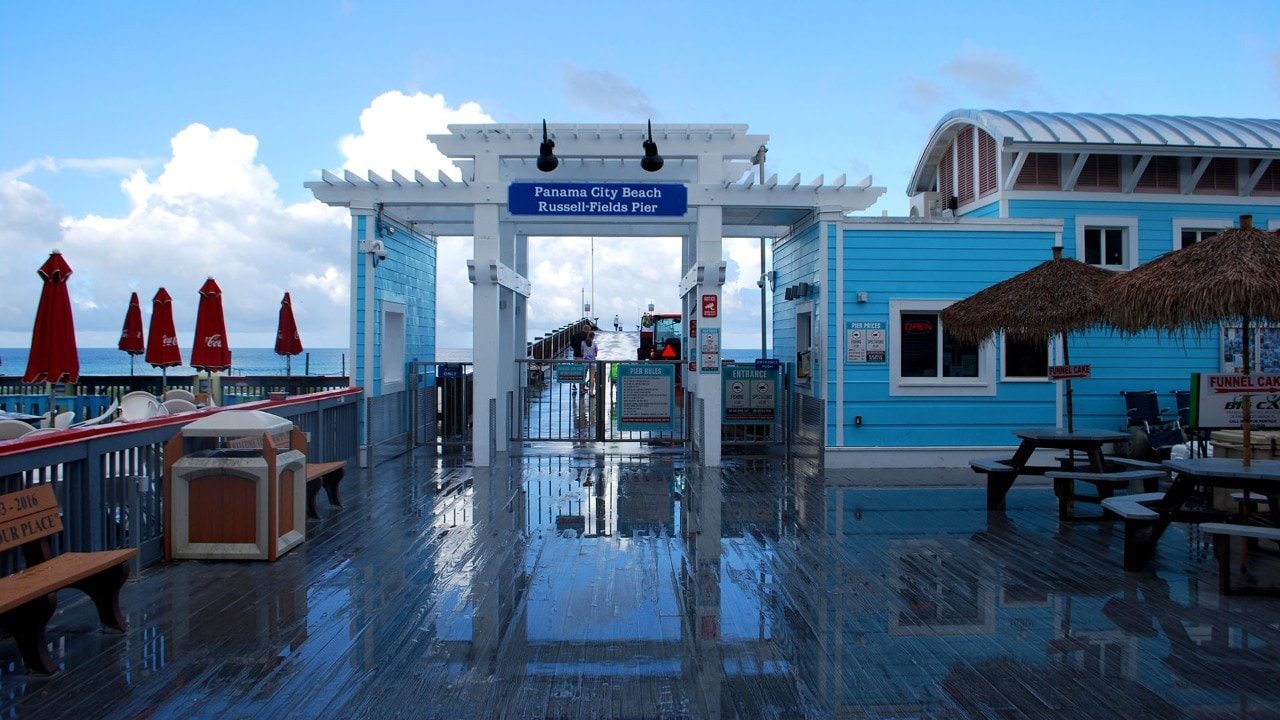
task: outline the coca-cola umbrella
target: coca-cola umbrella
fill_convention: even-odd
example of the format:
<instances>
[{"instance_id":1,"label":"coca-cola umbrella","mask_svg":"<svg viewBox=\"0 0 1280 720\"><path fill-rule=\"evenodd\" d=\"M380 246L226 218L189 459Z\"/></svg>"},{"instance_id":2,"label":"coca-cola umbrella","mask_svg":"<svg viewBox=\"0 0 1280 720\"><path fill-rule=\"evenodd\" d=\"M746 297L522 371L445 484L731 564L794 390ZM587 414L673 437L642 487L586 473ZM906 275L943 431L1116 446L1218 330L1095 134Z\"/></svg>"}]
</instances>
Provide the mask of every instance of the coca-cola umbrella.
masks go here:
<instances>
[{"instance_id":1,"label":"coca-cola umbrella","mask_svg":"<svg viewBox=\"0 0 1280 720\"><path fill-rule=\"evenodd\" d=\"M167 368L182 365L173 317L171 297L165 288L160 287L153 298L153 306L150 320L145 357L146 362L162 370L162 394L167 384Z\"/></svg>"},{"instance_id":2,"label":"coca-cola umbrella","mask_svg":"<svg viewBox=\"0 0 1280 720\"><path fill-rule=\"evenodd\" d=\"M61 254L55 249L37 271L44 282L34 323L27 367L23 377L23 383L48 383L50 396L50 419L56 411L52 383L77 382L79 374L79 365L71 303L66 283L72 271Z\"/></svg>"},{"instance_id":3,"label":"coca-cola umbrella","mask_svg":"<svg viewBox=\"0 0 1280 720\"><path fill-rule=\"evenodd\" d=\"M231 353L226 337L225 323L222 306L221 290L212 277L205 281L199 292L200 296L197 314L195 335L190 365L194 368L208 372L218 372L231 368Z\"/></svg>"},{"instance_id":4,"label":"coca-cola umbrella","mask_svg":"<svg viewBox=\"0 0 1280 720\"><path fill-rule=\"evenodd\" d=\"M292 309L290 294L286 292L282 299L279 314L277 334L274 348L276 354L286 356L286 376L291 375L291 357L303 353L303 347L299 337Z\"/></svg>"},{"instance_id":5,"label":"coca-cola umbrella","mask_svg":"<svg viewBox=\"0 0 1280 720\"><path fill-rule=\"evenodd\" d=\"M130 302L126 314L120 338L118 342L118 349L130 355L131 367L131 377L134 373L134 360L137 355L145 353L145 343L139 297L136 292L132 292Z\"/></svg>"}]
</instances>

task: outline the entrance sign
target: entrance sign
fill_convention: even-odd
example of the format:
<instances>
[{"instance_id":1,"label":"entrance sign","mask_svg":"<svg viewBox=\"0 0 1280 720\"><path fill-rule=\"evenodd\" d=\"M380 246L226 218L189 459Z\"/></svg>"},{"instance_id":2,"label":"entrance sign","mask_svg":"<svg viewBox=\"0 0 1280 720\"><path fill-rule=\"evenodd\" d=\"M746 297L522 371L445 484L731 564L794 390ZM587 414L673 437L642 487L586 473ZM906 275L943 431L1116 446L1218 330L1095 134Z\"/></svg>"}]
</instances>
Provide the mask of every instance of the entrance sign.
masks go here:
<instances>
[{"instance_id":1,"label":"entrance sign","mask_svg":"<svg viewBox=\"0 0 1280 720\"><path fill-rule=\"evenodd\" d=\"M777 367L770 369L760 369L744 366L725 366L722 376L723 424L756 424L776 422L779 379L779 371Z\"/></svg>"},{"instance_id":2,"label":"entrance sign","mask_svg":"<svg viewBox=\"0 0 1280 720\"><path fill-rule=\"evenodd\" d=\"M623 363L618 365L617 390L618 395L617 406L618 410L617 425L618 430L674 430L675 408L675 364L659 364Z\"/></svg>"},{"instance_id":3,"label":"entrance sign","mask_svg":"<svg viewBox=\"0 0 1280 720\"><path fill-rule=\"evenodd\" d=\"M512 182L508 189L508 210L513 215L555 216L560 215L593 216L677 217L688 213L688 188L682 184L666 183Z\"/></svg>"}]
</instances>

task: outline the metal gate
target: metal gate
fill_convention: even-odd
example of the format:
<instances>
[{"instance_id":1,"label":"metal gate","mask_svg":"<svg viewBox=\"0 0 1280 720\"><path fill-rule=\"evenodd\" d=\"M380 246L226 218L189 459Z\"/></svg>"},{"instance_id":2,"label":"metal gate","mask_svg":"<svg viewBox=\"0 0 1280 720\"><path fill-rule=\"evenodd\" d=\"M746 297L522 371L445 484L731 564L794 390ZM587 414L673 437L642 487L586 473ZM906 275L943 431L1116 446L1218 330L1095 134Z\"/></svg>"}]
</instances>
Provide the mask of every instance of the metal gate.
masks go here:
<instances>
[{"instance_id":1,"label":"metal gate","mask_svg":"<svg viewBox=\"0 0 1280 720\"><path fill-rule=\"evenodd\" d=\"M682 389L677 385L673 428L669 430L620 430L617 426L617 404L616 361L603 361L517 359L515 367L517 374L517 391L513 399L511 437L513 441L635 442L653 444L683 444L687 439L687 415ZM556 368L561 365L586 365L586 377L581 381L565 381Z\"/></svg>"},{"instance_id":2,"label":"metal gate","mask_svg":"<svg viewBox=\"0 0 1280 720\"><path fill-rule=\"evenodd\" d=\"M412 443L416 446L437 446L442 450L467 451L471 449L473 408L473 368L471 362L412 362L410 366L409 391Z\"/></svg>"}]
</instances>

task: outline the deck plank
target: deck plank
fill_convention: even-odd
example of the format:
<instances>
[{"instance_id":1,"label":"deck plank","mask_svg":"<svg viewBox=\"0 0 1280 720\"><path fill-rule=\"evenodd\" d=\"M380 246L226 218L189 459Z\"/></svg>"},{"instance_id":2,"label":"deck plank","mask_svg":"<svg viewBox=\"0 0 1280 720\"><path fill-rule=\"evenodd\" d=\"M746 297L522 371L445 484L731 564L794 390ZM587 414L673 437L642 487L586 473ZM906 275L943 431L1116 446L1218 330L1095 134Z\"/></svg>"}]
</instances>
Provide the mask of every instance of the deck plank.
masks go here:
<instances>
[{"instance_id":1,"label":"deck plank","mask_svg":"<svg viewBox=\"0 0 1280 720\"><path fill-rule=\"evenodd\" d=\"M840 480L816 470L794 475L771 459L726 455L724 468L701 471L669 451L611 455L583 447L513 459L512 466L476 471L460 460L415 455L348 473L343 505L308 523L308 540L276 562L178 561L151 567L124 588L120 601L131 623L127 634L101 632L91 604L65 591L48 631L60 672L48 678L26 674L12 640L0 637L0 717L423 717L498 718L872 716L980 717L987 707L1012 717L1225 717L1247 705L1251 715L1280 714L1280 690L1268 679L1280 662L1274 599L1217 596L1212 552L1192 527L1174 525L1149 569L1123 573L1120 523L1059 524L1050 487L1014 487L1005 512L987 513L983 486L881 483L873 471ZM1250 557L1262 583L1273 580L1280 557L1263 551Z\"/></svg>"}]
</instances>

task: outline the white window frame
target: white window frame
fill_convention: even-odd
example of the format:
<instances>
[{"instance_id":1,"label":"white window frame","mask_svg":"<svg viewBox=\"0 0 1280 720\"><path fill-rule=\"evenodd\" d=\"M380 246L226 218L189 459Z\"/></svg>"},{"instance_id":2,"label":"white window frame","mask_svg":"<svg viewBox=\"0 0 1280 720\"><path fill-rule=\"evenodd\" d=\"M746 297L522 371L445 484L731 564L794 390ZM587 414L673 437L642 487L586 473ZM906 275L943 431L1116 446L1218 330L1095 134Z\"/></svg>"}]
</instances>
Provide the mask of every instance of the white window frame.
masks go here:
<instances>
[{"instance_id":1,"label":"white window frame","mask_svg":"<svg viewBox=\"0 0 1280 720\"><path fill-rule=\"evenodd\" d=\"M381 394L402 391L405 386L404 378L405 368L407 321L407 307L405 303L383 300L381 304L382 317L380 346Z\"/></svg>"},{"instance_id":2,"label":"white window frame","mask_svg":"<svg viewBox=\"0 0 1280 720\"><path fill-rule=\"evenodd\" d=\"M1097 266L1111 270L1125 270L1135 268L1138 263L1138 221L1137 217L1115 216L1086 216L1082 215L1075 218L1076 247L1076 258L1082 261L1086 257L1085 248L1085 231L1090 228L1107 229L1118 228L1124 231L1123 244L1124 259L1120 266L1104 265Z\"/></svg>"},{"instance_id":3,"label":"white window frame","mask_svg":"<svg viewBox=\"0 0 1280 720\"><path fill-rule=\"evenodd\" d=\"M1273 219L1268 221L1268 229L1272 231L1280 230L1280 219Z\"/></svg>"},{"instance_id":4,"label":"white window frame","mask_svg":"<svg viewBox=\"0 0 1280 720\"><path fill-rule=\"evenodd\" d=\"M1181 235L1184 230L1191 230L1200 231L1215 230L1219 231L1234 226L1234 221L1228 218L1173 218L1172 223L1172 234L1170 248L1174 250L1181 249Z\"/></svg>"},{"instance_id":5,"label":"white window frame","mask_svg":"<svg viewBox=\"0 0 1280 720\"><path fill-rule=\"evenodd\" d=\"M890 396L917 397L946 396L996 396L995 363L996 347L993 341L984 342L979 348L978 365L978 376L974 378L903 378L901 374L900 359L902 355L901 342L901 315L921 312L938 313L958 300L918 299L904 299L889 301L891 339L889 363L890 377Z\"/></svg>"}]
</instances>

